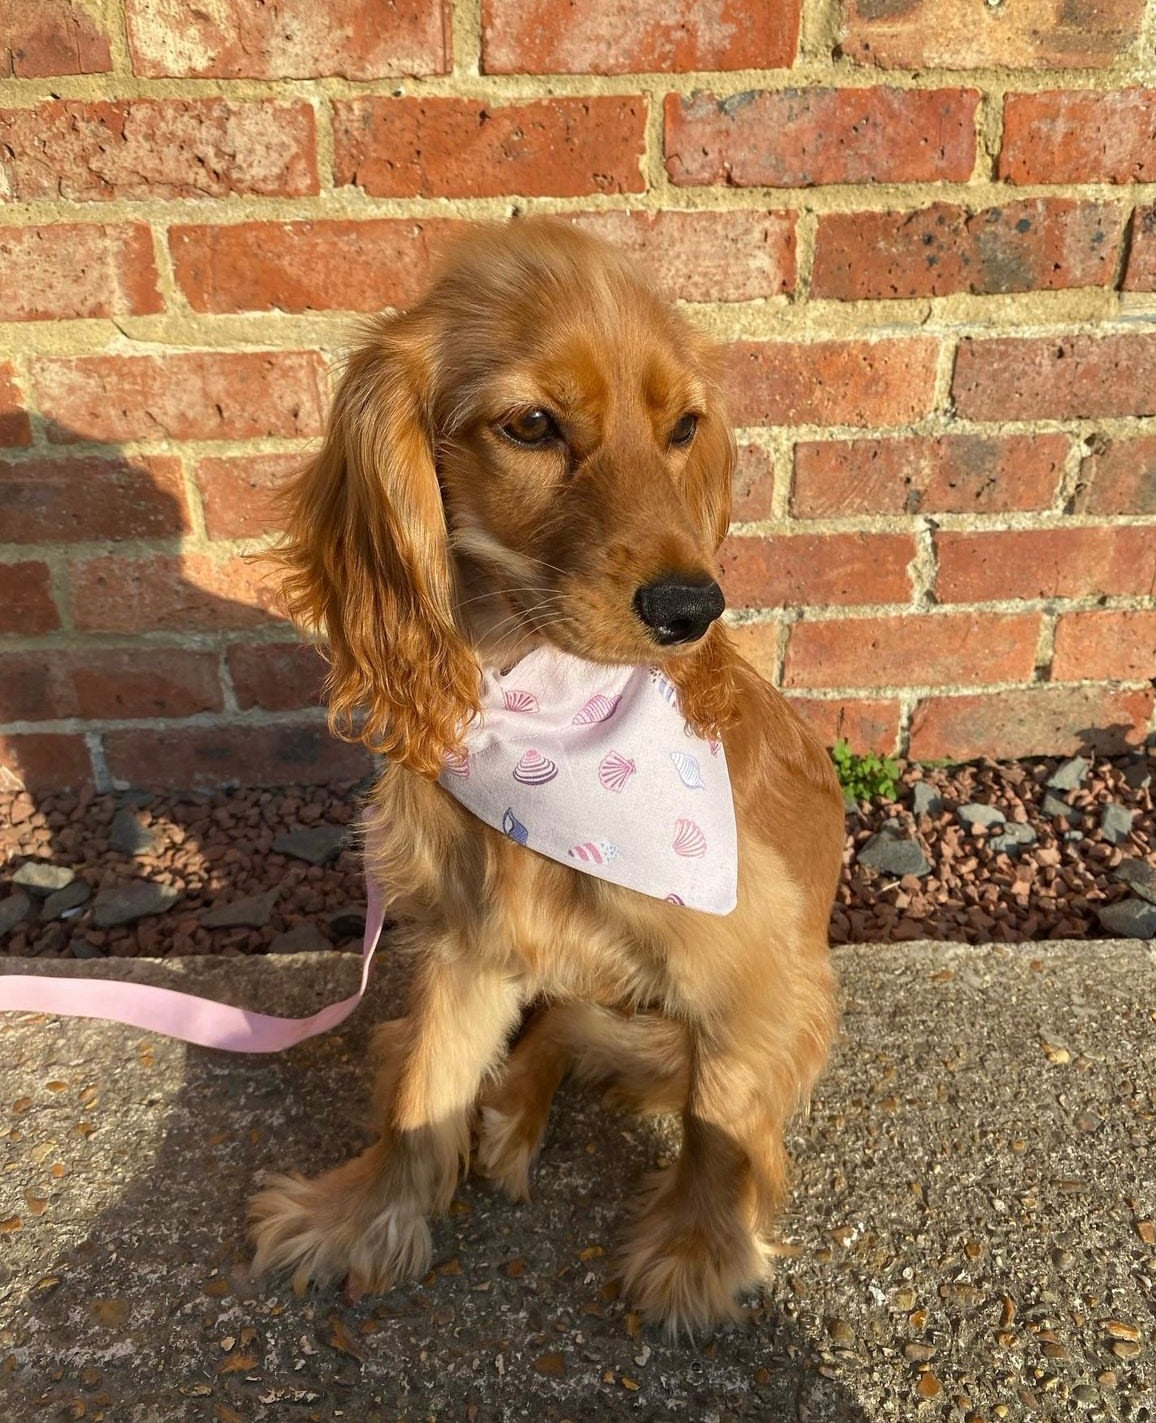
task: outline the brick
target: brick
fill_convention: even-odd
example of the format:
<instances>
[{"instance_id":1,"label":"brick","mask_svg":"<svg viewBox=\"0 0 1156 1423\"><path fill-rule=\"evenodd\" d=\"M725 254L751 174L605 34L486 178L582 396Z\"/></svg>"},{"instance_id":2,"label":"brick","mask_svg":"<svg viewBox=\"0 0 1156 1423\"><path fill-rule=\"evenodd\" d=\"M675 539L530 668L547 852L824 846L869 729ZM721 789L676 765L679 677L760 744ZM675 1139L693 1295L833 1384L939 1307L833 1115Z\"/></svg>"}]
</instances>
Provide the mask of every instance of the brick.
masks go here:
<instances>
[{"instance_id":1,"label":"brick","mask_svg":"<svg viewBox=\"0 0 1156 1423\"><path fill-rule=\"evenodd\" d=\"M734 302L759 300L792 292L797 281L795 214L778 212L706 211L614 212L583 214L574 219L579 226L633 254L652 273L669 296L691 302Z\"/></svg>"},{"instance_id":2,"label":"brick","mask_svg":"<svg viewBox=\"0 0 1156 1423\"><path fill-rule=\"evenodd\" d=\"M980 758L1015 759L1046 755L1070 755L1091 750L1098 754L1119 754L1144 743L1154 701L1152 691L1119 692L1099 687L1044 687L951 697L928 697L918 705L913 715L909 749L910 759L966 761Z\"/></svg>"},{"instance_id":3,"label":"brick","mask_svg":"<svg viewBox=\"0 0 1156 1423\"><path fill-rule=\"evenodd\" d=\"M918 212L865 212L825 214L819 218L811 296L843 300L935 297L960 292L991 294L1098 286L1114 287L1127 210L1117 205L1038 198L972 212L955 204L939 203Z\"/></svg>"},{"instance_id":4,"label":"brick","mask_svg":"<svg viewBox=\"0 0 1156 1423\"><path fill-rule=\"evenodd\" d=\"M322 705L324 700L322 689L327 667L316 646L300 643L236 643L228 648L228 667L239 707L243 710L258 708L270 711L291 711Z\"/></svg>"},{"instance_id":5,"label":"brick","mask_svg":"<svg viewBox=\"0 0 1156 1423\"><path fill-rule=\"evenodd\" d=\"M10 364L0 361L0 448L27 447L31 442L31 429L24 396L14 369Z\"/></svg>"},{"instance_id":6,"label":"brick","mask_svg":"<svg viewBox=\"0 0 1156 1423\"><path fill-rule=\"evenodd\" d=\"M482 0L482 72L538 75L556 73L626 74L652 72L663 74L791 66L796 54L800 23L800 0L670 0L662 5L622 5L619 0L586 0L579 6L568 0Z\"/></svg>"},{"instance_id":7,"label":"brick","mask_svg":"<svg viewBox=\"0 0 1156 1423\"><path fill-rule=\"evenodd\" d=\"M60 224L0 229L0 260L6 277L0 292L0 320L24 321L153 314L162 310L151 233L145 225Z\"/></svg>"},{"instance_id":8,"label":"brick","mask_svg":"<svg viewBox=\"0 0 1156 1423\"><path fill-rule=\"evenodd\" d=\"M8 542L53 544L99 539L156 538L180 535L189 525L179 462L170 456L87 457L35 458L14 462L0 461L0 504L3 508L3 536Z\"/></svg>"},{"instance_id":9,"label":"brick","mask_svg":"<svg viewBox=\"0 0 1156 1423\"><path fill-rule=\"evenodd\" d=\"M1111 610L1075 613L1060 617L1056 629L1052 674L1054 681L1121 680L1150 681L1156 671L1156 610Z\"/></svg>"},{"instance_id":10,"label":"brick","mask_svg":"<svg viewBox=\"0 0 1156 1423\"><path fill-rule=\"evenodd\" d=\"M1097 447L1081 464L1075 507L1075 512L1099 515L1156 515L1156 435L1132 439L1097 438Z\"/></svg>"},{"instance_id":11,"label":"brick","mask_svg":"<svg viewBox=\"0 0 1156 1423\"><path fill-rule=\"evenodd\" d=\"M305 462L306 453L295 454L247 455L200 459L195 466L195 478L201 492L207 532L210 538L223 539L260 537L280 529L283 522L276 506L276 493Z\"/></svg>"},{"instance_id":12,"label":"brick","mask_svg":"<svg viewBox=\"0 0 1156 1423\"><path fill-rule=\"evenodd\" d=\"M668 176L678 186L705 185L793 187L837 183L964 181L972 176L976 155L975 117L979 96L975 90L840 89L815 87L780 91L752 91L723 99L708 93L667 96L665 112L665 151Z\"/></svg>"},{"instance_id":13,"label":"brick","mask_svg":"<svg viewBox=\"0 0 1156 1423\"><path fill-rule=\"evenodd\" d=\"M749 443L738 446L737 465L733 483L732 504L732 520L737 521L755 521L771 517L773 509L774 483L773 459L769 450L760 444Z\"/></svg>"},{"instance_id":14,"label":"brick","mask_svg":"<svg viewBox=\"0 0 1156 1423\"><path fill-rule=\"evenodd\" d=\"M137 646L130 648L55 648L50 652L0 652L0 721L37 721L76 718L107 719L178 716L220 710L223 704L215 653Z\"/></svg>"},{"instance_id":15,"label":"brick","mask_svg":"<svg viewBox=\"0 0 1156 1423\"><path fill-rule=\"evenodd\" d=\"M106 26L81 0L5 0L4 10L0 17L0 77L43 78L62 75L107 73L113 68Z\"/></svg>"},{"instance_id":16,"label":"brick","mask_svg":"<svg viewBox=\"0 0 1156 1423\"><path fill-rule=\"evenodd\" d=\"M106 763L114 780L143 788L208 789L224 785L325 784L359 779L372 769L371 759L363 748L336 740L313 721L301 724L192 726L164 729L107 731L102 737Z\"/></svg>"},{"instance_id":17,"label":"brick","mask_svg":"<svg viewBox=\"0 0 1156 1423\"><path fill-rule=\"evenodd\" d=\"M898 748L900 704L896 699L841 698L834 700L794 695L786 698L794 711L804 720L825 746L832 747L839 741L846 741L856 753L861 755L873 752L883 755L893 754Z\"/></svg>"},{"instance_id":18,"label":"brick","mask_svg":"<svg viewBox=\"0 0 1156 1423\"><path fill-rule=\"evenodd\" d=\"M65 788L79 788L93 783L94 779L89 752L84 737L78 734L12 733L0 735L0 769L14 777L29 791Z\"/></svg>"},{"instance_id":19,"label":"brick","mask_svg":"<svg viewBox=\"0 0 1156 1423\"><path fill-rule=\"evenodd\" d=\"M982 532L942 531L936 535L939 565L936 592L942 602L1150 594L1156 585L1156 540L1151 529L1143 526L1094 526Z\"/></svg>"},{"instance_id":20,"label":"brick","mask_svg":"<svg viewBox=\"0 0 1156 1423\"><path fill-rule=\"evenodd\" d=\"M264 310L299 312L311 310L378 311L386 307L406 307L421 295L431 268L431 252L457 224L441 221L387 220L268 222L205 226L174 226L169 233L175 279L195 311L219 313Z\"/></svg>"},{"instance_id":21,"label":"brick","mask_svg":"<svg viewBox=\"0 0 1156 1423\"><path fill-rule=\"evenodd\" d=\"M771 621L749 622L728 628L728 636L740 655L767 681L774 685L778 684L778 646L781 623L777 618Z\"/></svg>"},{"instance_id":22,"label":"brick","mask_svg":"<svg viewBox=\"0 0 1156 1423\"><path fill-rule=\"evenodd\" d=\"M547 99L499 106L462 98L363 97L333 102L335 182L356 186L378 197L465 197L516 194L563 197L646 190L641 164L645 148L647 101L642 95Z\"/></svg>"},{"instance_id":23,"label":"brick","mask_svg":"<svg viewBox=\"0 0 1156 1423\"><path fill-rule=\"evenodd\" d=\"M1077 335L1069 337L970 339L960 342L951 391L958 415L977 420L1060 419L1150 415L1156 413L1156 334L1115 334L1103 336Z\"/></svg>"},{"instance_id":24,"label":"brick","mask_svg":"<svg viewBox=\"0 0 1156 1423\"><path fill-rule=\"evenodd\" d=\"M722 550L723 587L731 607L763 607L840 604L906 603L912 594L906 568L915 555L914 539L908 535L856 532L814 535L798 534L769 537L741 536L728 538Z\"/></svg>"},{"instance_id":25,"label":"brick","mask_svg":"<svg viewBox=\"0 0 1156 1423\"><path fill-rule=\"evenodd\" d=\"M168 437L174 439L243 439L267 436L311 436L321 431L326 401L324 360L317 352L229 352L207 351L135 356L102 356L38 359L32 363L33 380L42 410L49 422L49 439L61 443L82 439L114 441Z\"/></svg>"},{"instance_id":26,"label":"brick","mask_svg":"<svg viewBox=\"0 0 1156 1423\"><path fill-rule=\"evenodd\" d=\"M60 619L53 595L51 572L47 565L38 561L23 561L12 563L0 563L0 633L13 633L29 636L52 632L60 627Z\"/></svg>"},{"instance_id":27,"label":"brick","mask_svg":"<svg viewBox=\"0 0 1156 1423\"><path fill-rule=\"evenodd\" d=\"M840 698L832 700L809 696L789 695L785 699L828 747L845 738L858 751L892 752L898 744L900 702L894 698ZM778 630L777 622L745 623L730 629L730 636L740 654L768 681L775 682Z\"/></svg>"},{"instance_id":28,"label":"brick","mask_svg":"<svg viewBox=\"0 0 1156 1423\"><path fill-rule=\"evenodd\" d=\"M191 552L179 558L162 554L147 559L111 555L73 563L69 570L75 623L79 630L117 633L214 631L276 625L278 600L275 572L267 562L239 557L215 558Z\"/></svg>"},{"instance_id":29,"label":"brick","mask_svg":"<svg viewBox=\"0 0 1156 1423\"><path fill-rule=\"evenodd\" d=\"M933 405L938 343L931 338L874 341L823 341L807 343L741 341L731 345L728 358L728 391L732 417L739 425L844 425L869 427L906 424L931 412Z\"/></svg>"},{"instance_id":30,"label":"brick","mask_svg":"<svg viewBox=\"0 0 1156 1423\"><path fill-rule=\"evenodd\" d=\"M993 513L1042 510L1052 506L1070 446L1067 436L1049 434L1010 436L957 435L934 439L921 437L801 442L794 449L794 478L790 504L792 516L803 518L932 513Z\"/></svg>"},{"instance_id":31,"label":"brick","mask_svg":"<svg viewBox=\"0 0 1156 1423\"><path fill-rule=\"evenodd\" d=\"M992 5L989 0L848 0L839 53L855 62L899 69L946 68L1083 68L1108 66L1127 52L1139 37L1146 0L1027 0L1021 5Z\"/></svg>"},{"instance_id":32,"label":"brick","mask_svg":"<svg viewBox=\"0 0 1156 1423\"><path fill-rule=\"evenodd\" d=\"M1133 89L1118 91L1090 90L1008 94L1005 100L1003 145L999 161L999 177L1015 183L1152 182L1156 176L1156 89Z\"/></svg>"},{"instance_id":33,"label":"brick","mask_svg":"<svg viewBox=\"0 0 1156 1423\"><path fill-rule=\"evenodd\" d=\"M126 19L134 72L139 75L269 79L338 76L354 80L446 73L451 54L449 5L425 0L398 0L383 6L379 0L282 0L276 5L254 4L252 0L217 0L210 6L173 5L163 0L126 0Z\"/></svg>"},{"instance_id":34,"label":"brick","mask_svg":"<svg viewBox=\"0 0 1156 1423\"><path fill-rule=\"evenodd\" d=\"M1147 292L1156 291L1156 207L1143 207L1135 211L1123 285L1124 290Z\"/></svg>"},{"instance_id":35,"label":"brick","mask_svg":"<svg viewBox=\"0 0 1156 1423\"><path fill-rule=\"evenodd\" d=\"M887 618L797 622L790 629L783 686L794 689L978 685L1029 680L1033 674L1040 622L1039 615L950 614L930 617L909 615Z\"/></svg>"},{"instance_id":36,"label":"brick","mask_svg":"<svg viewBox=\"0 0 1156 1423\"><path fill-rule=\"evenodd\" d=\"M75 200L218 198L233 194L257 196L302 196L318 192L314 114L308 103L244 102L207 98L162 100L54 101L33 108L0 110L0 172L10 200Z\"/></svg>"}]
</instances>

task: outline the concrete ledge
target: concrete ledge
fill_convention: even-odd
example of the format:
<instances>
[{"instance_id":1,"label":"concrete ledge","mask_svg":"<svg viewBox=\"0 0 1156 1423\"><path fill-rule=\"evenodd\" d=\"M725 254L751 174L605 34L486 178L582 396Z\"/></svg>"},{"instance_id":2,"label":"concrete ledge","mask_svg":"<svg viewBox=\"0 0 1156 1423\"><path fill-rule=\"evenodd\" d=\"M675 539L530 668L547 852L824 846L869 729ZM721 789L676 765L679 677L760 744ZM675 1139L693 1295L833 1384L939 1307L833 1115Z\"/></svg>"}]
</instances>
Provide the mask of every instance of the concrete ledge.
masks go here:
<instances>
[{"instance_id":1,"label":"concrete ledge","mask_svg":"<svg viewBox=\"0 0 1156 1423\"><path fill-rule=\"evenodd\" d=\"M1134 1418L1156 1398L1156 1349L1150 1304L1156 1289L1156 952L1140 943L1089 942L988 949L939 944L863 946L836 951L846 999L842 1041L808 1118L794 1134L795 1190L783 1237L793 1252L751 1307L750 1322L693 1345L671 1345L639 1325L607 1284L609 1257L639 1175L672 1149L671 1132L613 1114L573 1089L560 1098L531 1206L513 1207L470 1182L435 1231L436 1265L427 1281L351 1306L331 1292L298 1299L282 1284L247 1280L243 1211L260 1169L331 1166L364 1141L368 1027L397 1011L404 968L384 953L369 1002L339 1031L276 1057L228 1057L100 1022L0 1014L4 1155L0 1184L0 1375L4 1417L172 1423L176 1420L437 1420L802 1419L823 1423L894 1419ZM303 1014L351 990L354 956L252 958L63 965L70 974L141 976L270 1011ZM3 972L61 971L61 964L3 960Z\"/></svg>"}]
</instances>

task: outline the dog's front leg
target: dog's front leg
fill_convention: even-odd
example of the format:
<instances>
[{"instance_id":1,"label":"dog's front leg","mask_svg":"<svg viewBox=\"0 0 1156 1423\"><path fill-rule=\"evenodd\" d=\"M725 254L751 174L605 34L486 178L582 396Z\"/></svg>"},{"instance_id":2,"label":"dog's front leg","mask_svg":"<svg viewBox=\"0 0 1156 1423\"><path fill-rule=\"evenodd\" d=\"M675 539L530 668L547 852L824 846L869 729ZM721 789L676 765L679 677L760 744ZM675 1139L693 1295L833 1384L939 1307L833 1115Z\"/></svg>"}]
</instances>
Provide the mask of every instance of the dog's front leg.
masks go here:
<instances>
[{"instance_id":1,"label":"dog's front leg","mask_svg":"<svg viewBox=\"0 0 1156 1423\"><path fill-rule=\"evenodd\" d=\"M395 1058L382 1077L393 1086L382 1103L382 1136L357 1157L312 1181L298 1175L275 1177L253 1201L251 1211L255 1274L270 1269L292 1269L294 1288L347 1277L351 1291L380 1291L400 1280L420 1277L428 1268L432 1249L427 1217L446 1211L469 1150L469 1118L483 1079L501 1055L522 1003L516 982L471 957L449 937L431 948L417 971L409 1017L389 1035Z\"/></svg>"},{"instance_id":2,"label":"dog's front leg","mask_svg":"<svg viewBox=\"0 0 1156 1423\"><path fill-rule=\"evenodd\" d=\"M711 1029L693 1031L689 1093L683 1115L683 1145L677 1161L655 1178L624 1248L621 1269L627 1296L650 1321L662 1324L672 1334L706 1328L739 1315L735 1295L759 1282L768 1267L768 1235L784 1199L787 1167L783 1129L822 1061L826 1043L797 1031L794 1043L773 1009L761 1015L755 1008Z\"/></svg>"}]
</instances>

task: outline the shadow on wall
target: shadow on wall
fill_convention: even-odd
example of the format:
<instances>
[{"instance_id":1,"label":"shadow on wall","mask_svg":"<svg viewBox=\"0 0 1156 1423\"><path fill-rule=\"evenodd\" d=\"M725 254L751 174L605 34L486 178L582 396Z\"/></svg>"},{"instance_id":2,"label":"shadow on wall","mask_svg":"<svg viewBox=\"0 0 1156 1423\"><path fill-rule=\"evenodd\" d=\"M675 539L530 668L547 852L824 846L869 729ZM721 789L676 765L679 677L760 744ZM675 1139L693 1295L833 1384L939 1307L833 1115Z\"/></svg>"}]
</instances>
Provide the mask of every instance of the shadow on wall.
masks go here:
<instances>
[{"instance_id":1,"label":"shadow on wall","mask_svg":"<svg viewBox=\"0 0 1156 1423\"><path fill-rule=\"evenodd\" d=\"M115 445L93 442L81 432L51 425L46 446L21 450L0 465L0 634L0 777L30 787L208 787L226 784L313 784L360 778L370 765L366 754L329 736L321 703L322 660L276 613L276 570L247 554L275 523L272 492L300 457L274 454L199 461L196 491L175 455L128 455Z\"/></svg>"},{"instance_id":2,"label":"shadow on wall","mask_svg":"<svg viewBox=\"0 0 1156 1423\"><path fill-rule=\"evenodd\" d=\"M133 456L67 429L51 428L49 445L0 462L0 673L0 948L16 956L81 957L262 952L292 930L295 948L323 948L360 936L353 917L336 912L364 904L359 852L341 838L356 815L372 762L366 751L331 737L320 701L324 662L275 612L275 569L244 554L273 523L272 489L298 458L253 456L257 471L210 485L211 499L239 501L228 524L248 536L212 539L221 511L185 487L180 461L168 455ZM262 899L239 924L204 924L214 905L255 896ZM29 861L54 877L64 899L20 885L19 872ZM273 848L279 836L314 833L307 860ZM100 892L129 898L124 911L96 909ZM155 896L130 914L133 893Z\"/></svg>"}]
</instances>

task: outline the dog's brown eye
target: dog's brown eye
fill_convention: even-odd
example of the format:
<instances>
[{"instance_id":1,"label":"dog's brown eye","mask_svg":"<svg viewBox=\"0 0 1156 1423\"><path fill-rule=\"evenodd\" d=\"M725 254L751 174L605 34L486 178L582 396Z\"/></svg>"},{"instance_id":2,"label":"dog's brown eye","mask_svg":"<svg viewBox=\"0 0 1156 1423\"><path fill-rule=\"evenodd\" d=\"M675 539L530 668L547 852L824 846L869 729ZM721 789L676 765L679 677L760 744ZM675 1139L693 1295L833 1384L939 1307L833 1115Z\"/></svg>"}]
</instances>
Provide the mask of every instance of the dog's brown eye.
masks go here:
<instances>
[{"instance_id":1,"label":"dog's brown eye","mask_svg":"<svg viewBox=\"0 0 1156 1423\"><path fill-rule=\"evenodd\" d=\"M517 444L530 447L539 446L561 437L556 421L546 410L536 408L521 413L504 422L499 428L502 434Z\"/></svg>"},{"instance_id":2,"label":"dog's brown eye","mask_svg":"<svg viewBox=\"0 0 1156 1423\"><path fill-rule=\"evenodd\" d=\"M697 430L699 419L698 415L692 412L688 412L681 417L672 430L670 437L671 446L682 447L688 445L693 439Z\"/></svg>"}]
</instances>

